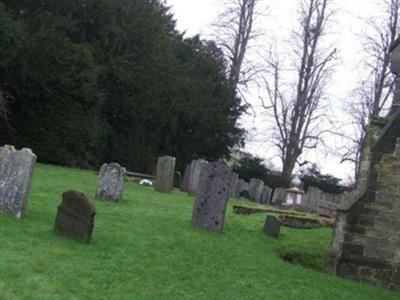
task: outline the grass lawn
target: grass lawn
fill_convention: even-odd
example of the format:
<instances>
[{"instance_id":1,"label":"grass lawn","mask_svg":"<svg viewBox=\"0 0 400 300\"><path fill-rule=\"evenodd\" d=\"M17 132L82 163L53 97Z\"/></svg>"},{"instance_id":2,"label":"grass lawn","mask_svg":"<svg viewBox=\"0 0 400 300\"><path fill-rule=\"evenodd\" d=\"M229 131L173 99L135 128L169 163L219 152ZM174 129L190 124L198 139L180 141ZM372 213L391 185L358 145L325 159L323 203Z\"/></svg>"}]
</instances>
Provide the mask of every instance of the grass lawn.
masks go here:
<instances>
[{"instance_id":1,"label":"grass lawn","mask_svg":"<svg viewBox=\"0 0 400 300\"><path fill-rule=\"evenodd\" d=\"M61 200L61 194L68 189L78 189L93 198L97 178L94 172L70 169L46 165L38 165L35 171L26 217L20 221L0 214L0 299L205 299L313 299L334 300L400 299L400 294L388 290L352 282L299 266L286 263L279 258L279 254L289 251L300 255L306 263L317 269L322 269L323 256L330 243L332 233L330 229L294 230L283 228L279 239L268 237L262 231L265 215L239 216L233 213L232 206L238 201L231 201L227 210L224 235L213 234L192 228L190 222L193 199L177 191L170 195L155 193L152 188L146 188L130 183L126 184L123 202L117 205L95 200L97 212L91 245L81 245L65 238L54 236L52 231L57 207Z\"/></svg>"}]
</instances>

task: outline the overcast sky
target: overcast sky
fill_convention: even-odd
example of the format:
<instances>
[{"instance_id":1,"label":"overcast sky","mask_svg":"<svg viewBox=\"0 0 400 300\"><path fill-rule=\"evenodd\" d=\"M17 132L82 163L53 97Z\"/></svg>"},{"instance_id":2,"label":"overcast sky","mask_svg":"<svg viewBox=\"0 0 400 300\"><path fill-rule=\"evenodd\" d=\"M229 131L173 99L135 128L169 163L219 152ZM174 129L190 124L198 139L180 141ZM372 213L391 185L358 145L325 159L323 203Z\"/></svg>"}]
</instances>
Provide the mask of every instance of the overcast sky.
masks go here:
<instances>
[{"instance_id":1,"label":"overcast sky","mask_svg":"<svg viewBox=\"0 0 400 300\"><path fill-rule=\"evenodd\" d=\"M383 0L333 0L332 3L337 11L329 31L329 40L338 50L338 56L336 70L328 89L329 100L333 108L331 113L335 118L335 122L343 127L350 122L342 112L344 101L348 100L361 75L366 72L362 64L365 59L360 37L366 29L364 19L377 17L382 8L379 4ZM210 38L213 33L212 25L216 20L223 7L223 0L166 0L167 4L171 6L177 22L178 29L186 32L186 36L199 34L205 38ZM291 30L297 26L297 12L299 0L262 0L262 4L269 6L268 15L259 21L258 25L265 33L265 37L261 44L265 43L266 49L273 40L283 52L290 50L285 43L289 40ZM256 89L251 89L248 99L255 109L255 114L241 119L242 125L252 133L247 141L246 150L265 159L279 168L280 164L275 152L266 139L270 123L263 112L259 98L261 92ZM351 165L340 164L340 157L333 152L328 153L319 149L308 154L304 158L317 162L323 171L344 178L353 173ZM342 141L332 137L330 141L330 149L334 149L334 145L341 145ZM350 126L347 133L352 134Z\"/></svg>"}]
</instances>

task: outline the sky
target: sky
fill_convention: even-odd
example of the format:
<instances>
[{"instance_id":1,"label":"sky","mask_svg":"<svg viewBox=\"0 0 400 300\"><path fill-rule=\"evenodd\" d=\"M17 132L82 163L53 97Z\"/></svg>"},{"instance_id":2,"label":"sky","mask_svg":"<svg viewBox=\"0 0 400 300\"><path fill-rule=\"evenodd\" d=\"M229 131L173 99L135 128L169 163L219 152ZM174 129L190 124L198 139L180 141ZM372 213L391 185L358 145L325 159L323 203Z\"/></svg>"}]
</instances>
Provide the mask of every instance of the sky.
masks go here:
<instances>
[{"instance_id":1,"label":"sky","mask_svg":"<svg viewBox=\"0 0 400 300\"><path fill-rule=\"evenodd\" d=\"M348 117L344 114L343 109L345 102L351 100L351 94L360 78L366 71L363 63L366 57L362 44L361 36L366 32L365 19L377 17L382 8L382 0L333 0L332 3L335 13L330 26L326 42L335 46L338 50L335 72L327 88L327 95L332 108L330 113L334 118L335 124L345 130L350 135L354 133ZM265 34L264 38L257 42L267 49L272 43L284 57L289 55L290 48L287 43L290 38L291 31L297 26L297 11L299 0L262 0L262 5L268 6L268 13L260 19L257 25ZM176 20L178 29L188 36L199 34L205 38L212 38L214 31L212 24L216 22L219 14L223 9L223 0L164 0L171 8ZM254 113L241 119L241 123L250 133L246 145L245 150L264 159L268 165L272 165L279 170L280 164L276 150L272 147L269 138L271 125L270 120L263 111L259 97L262 96L262 91L254 87L249 90L247 99L254 109ZM303 158L317 163L323 172L345 179L353 175L352 164L340 164L341 159L336 150L345 142L337 137L330 137L328 141L328 148L324 147L308 153ZM250 59L258 60L258 56Z\"/></svg>"}]
</instances>

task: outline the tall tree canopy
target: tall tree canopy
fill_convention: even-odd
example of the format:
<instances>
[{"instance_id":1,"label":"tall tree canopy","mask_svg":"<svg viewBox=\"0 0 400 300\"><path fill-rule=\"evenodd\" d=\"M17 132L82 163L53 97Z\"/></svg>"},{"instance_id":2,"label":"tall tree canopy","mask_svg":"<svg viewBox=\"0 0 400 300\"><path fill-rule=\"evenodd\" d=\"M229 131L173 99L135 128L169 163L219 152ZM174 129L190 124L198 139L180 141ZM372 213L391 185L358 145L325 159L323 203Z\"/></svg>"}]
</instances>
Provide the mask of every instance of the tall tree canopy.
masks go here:
<instances>
[{"instance_id":1,"label":"tall tree canopy","mask_svg":"<svg viewBox=\"0 0 400 300\"><path fill-rule=\"evenodd\" d=\"M0 103L7 104L7 119L0 126L1 142L31 147L43 162L82 167L95 167L106 161L117 161L131 169L150 172L157 156L168 154L176 156L179 169L190 159L201 157L212 160L228 155L233 147L244 143L244 130L237 125L237 120L245 110L228 81L225 60L222 52L213 42L203 41L198 37L185 39L176 29L172 16L167 8L157 0L130 1L126 0L20 0L0 0L0 24L8 24L0 28L0 41L7 40L7 46L2 42L0 46L0 96L7 95L7 100Z\"/></svg>"}]
</instances>

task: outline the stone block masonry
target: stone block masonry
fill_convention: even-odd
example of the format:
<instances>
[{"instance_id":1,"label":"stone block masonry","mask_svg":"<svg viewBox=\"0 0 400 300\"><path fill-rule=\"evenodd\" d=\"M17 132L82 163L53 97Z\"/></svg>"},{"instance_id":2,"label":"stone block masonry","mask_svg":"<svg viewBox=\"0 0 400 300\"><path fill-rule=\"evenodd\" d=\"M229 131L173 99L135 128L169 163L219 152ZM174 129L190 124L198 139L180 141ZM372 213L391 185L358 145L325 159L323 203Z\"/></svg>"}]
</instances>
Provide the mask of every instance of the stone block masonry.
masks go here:
<instances>
[{"instance_id":1,"label":"stone block masonry","mask_svg":"<svg viewBox=\"0 0 400 300\"><path fill-rule=\"evenodd\" d=\"M326 266L328 272L347 278L372 284L392 288L400 291L400 181L400 157L397 150L400 146L400 139L396 138L400 135L400 111L398 111L383 130L381 136L373 147L368 172L364 172L366 179L361 179L362 185L339 204L336 216L336 226L332 246L327 255Z\"/></svg>"}]
</instances>

